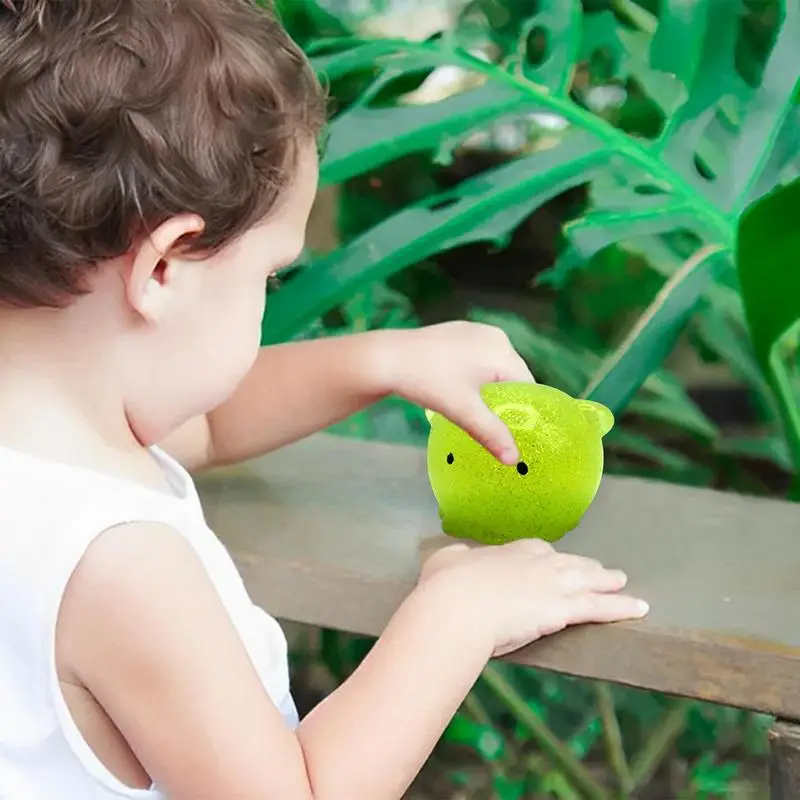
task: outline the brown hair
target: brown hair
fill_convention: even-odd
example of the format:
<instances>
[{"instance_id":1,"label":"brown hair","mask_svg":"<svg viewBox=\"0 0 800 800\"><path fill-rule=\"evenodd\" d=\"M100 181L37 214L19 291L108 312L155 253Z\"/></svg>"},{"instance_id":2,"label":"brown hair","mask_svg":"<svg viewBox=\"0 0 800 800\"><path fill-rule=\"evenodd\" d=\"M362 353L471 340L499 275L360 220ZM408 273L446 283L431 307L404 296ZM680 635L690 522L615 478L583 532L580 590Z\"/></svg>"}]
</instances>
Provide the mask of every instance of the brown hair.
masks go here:
<instances>
[{"instance_id":1,"label":"brown hair","mask_svg":"<svg viewBox=\"0 0 800 800\"><path fill-rule=\"evenodd\" d=\"M0 303L24 307L61 307L86 290L86 270L128 251L138 236L177 213L194 212L205 220L205 231L186 244L187 252L215 252L267 216L292 177L300 141L313 141L324 121L323 93L305 58L271 12L248 0L0 0Z\"/></svg>"}]
</instances>

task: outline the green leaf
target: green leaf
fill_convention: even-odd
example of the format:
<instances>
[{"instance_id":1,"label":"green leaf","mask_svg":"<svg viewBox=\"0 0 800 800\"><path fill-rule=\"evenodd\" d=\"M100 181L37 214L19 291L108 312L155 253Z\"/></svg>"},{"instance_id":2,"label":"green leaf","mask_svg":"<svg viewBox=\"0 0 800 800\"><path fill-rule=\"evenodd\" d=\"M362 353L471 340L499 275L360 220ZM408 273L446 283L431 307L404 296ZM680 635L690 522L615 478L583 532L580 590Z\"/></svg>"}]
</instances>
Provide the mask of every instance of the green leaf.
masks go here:
<instances>
[{"instance_id":1,"label":"green leaf","mask_svg":"<svg viewBox=\"0 0 800 800\"><path fill-rule=\"evenodd\" d=\"M716 299L724 291L724 287L716 286L709 293L706 303L699 309L694 321L694 330L704 345L723 359L735 376L745 381L759 397L762 407L770 409L774 402L769 384L757 361L747 330L743 309L731 312Z\"/></svg>"},{"instance_id":2,"label":"green leaf","mask_svg":"<svg viewBox=\"0 0 800 800\"><path fill-rule=\"evenodd\" d=\"M756 355L762 367L767 369L770 351L777 340L800 315L800 269L796 268L800 261L800 228L797 224L797 216L800 205L800 179L786 186L780 187L750 206L740 219L738 230L736 264L745 311Z\"/></svg>"},{"instance_id":3,"label":"green leaf","mask_svg":"<svg viewBox=\"0 0 800 800\"><path fill-rule=\"evenodd\" d=\"M719 430L702 412L686 393L685 389L677 382L672 386L666 379L666 373L655 373L646 380L645 387L648 391L632 398L627 407L628 411L650 421L659 422L687 432L707 440L714 440L719 434Z\"/></svg>"},{"instance_id":4,"label":"green leaf","mask_svg":"<svg viewBox=\"0 0 800 800\"><path fill-rule=\"evenodd\" d=\"M733 437L720 441L717 445L717 451L723 454L731 456L771 462L789 473L793 470L792 459L785 440L774 436L760 437Z\"/></svg>"},{"instance_id":5,"label":"green leaf","mask_svg":"<svg viewBox=\"0 0 800 800\"><path fill-rule=\"evenodd\" d=\"M666 162L696 191L711 199L718 207L725 208L730 204L731 178L730 149L726 129L735 113L730 108L731 96L739 98L747 95L748 89L735 70L735 52L740 26L741 0L707 0L696 6L706 21L694 23L691 43L694 66L683 100L669 117L658 144L657 152L661 152ZM708 160L704 148L710 147L709 138L713 143L712 148L720 147L729 153L723 164L716 164L715 180L708 180L699 173L696 165L698 158ZM671 17L671 38L662 38L660 48L663 53L670 45L678 51L686 43L677 36L682 26ZM721 118L718 113L726 100L727 119Z\"/></svg>"},{"instance_id":6,"label":"green leaf","mask_svg":"<svg viewBox=\"0 0 800 800\"><path fill-rule=\"evenodd\" d=\"M575 137L574 140L568 139L556 148L549 151L541 151L531 158L541 157L542 169L547 168L544 157L550 151L559 165L571 152L580 170L566 169L561 176L554 174L546 187L546 197L537 192L519 203L500 210L475 226L444 241L440 246L441 251L478 242L485 242L500 247L504 247L517 227L548 200L578 185L589 182L598 171L605 167L606 158L595 142L582 137Z\"/></svg>"},{"instance_id":7,"label":"green leaf","mask_svg":"<svg viewBox=\"0 0 800 800\"><path fill-rule=\"evenodd\" d=\"M480 724L459 713L453 719L444 732L444 740L456 744L468 746L477 752L485 761L495 761L502 757L505 751L505 744L502 736L491 726Z\"/></svg>"},{"instance_id":8,"label":"green leaf","mask_svg":"<svg viewBox=\"0 0 800 800\"><path fill-rule=\"evenodd\" d=\"M494 775L492 782L492 787L495 794L496 800L524 800L525 787L525 779L519 780L510 779L502 775Z\"/></svg>"},{"instance_id":9,"label":"green leaf","mask_svg":"<svg viewBox=\"0 0 800 800\"><path fill-rule=\"evenodd\" d=\"M676 0L667 7L664 34L653 53L675 66L677 58L690 58L685 99L670 117L659 143L659 148L668 164L688 183L724 210L736 214L754 194L754 187L766 188L761 180L773 147L793 106L800 79L795 53L800 34L800 10L794 2L786 4L776 40L764 70L760 87L753 92L738 74L735 61L742 13L741 0L706 0L694 3L692 14L679 19L673 12L687 5ZM717 163L710 180L697 170L698 157L707 161L704 148L713 147L711 160ZM677 55L667 56L671 45Z\"/></svg>"},{"instance_id":10,"label":"green leaf","mask_svg":"<svg viewBox=\"0 0 800 800\"><path fill-rule=\"evenodd\" d=\"M650 57L652 68L676 75L687 87L692 86L701 61L709 21L708 14L710 0L663 0L657 29L651 44Z\"/></svg>"},{"instance_id":11,"label":"green leaf","mask_svg":"<svg viewBox=\"0 0 800 800\"><path fill-rule=\"evenodd\" d=\"M686 90L685 100L675 112L664 138L677 137L683 128L699 120L702 115L712 109L726 94L741 92L743 83L735 68L735 51L738 38L742 8L740 0L706 0L697 6L704 19L693 26L692 40L688 43L692 49L691 58L694 64ZM672 39L663 41L663 47L683 48L687 43L686 39L680 37L680 31L676 28ZM684 26L683 33L688 34Z\"/></svg>"},{"instance_id":12,"label":"green leaf","mask_svg":"<svg viewBox=\"0 0 800 800\"><path fill-rule=\"evenodd\" d=\"M537 13L527 21L523 27L520 48L520 54L525 77L548 89L552 93L558 95L566 95L571 85L573 71L580 52L581 6L578 0L540 0ZM543 53L534 64L530 59L530 43L539 37L543 38Z\"/></svg>"},{"instance_id":13,"label":"green leaf","mask_svg":"<svg viewBox=\"0 0 800 800\"><path fill-rule=\"evenodd\" d=\"M517 216L506 213L509 207L525 203L529 213L565 188L585 180L586 173L605 161L608 153L589 138L579 133L567 138L561 146L513 161L460 184L452 191L401 211L341 248L320 259L297 275L275 294L265 324L267 341L281 341L292 336L315 318L328 312L368 284L385 279L409 265L418 263L443 249L474 241L477 230L495 239L503 235L503 226L515 223Z\"/></svg>"},{"instance_id":14,"label":"green leaf","mask_svg":"<svg viewBox=\"0 0 800 800\"><path fill-rule=\"evenodd\" d=\"M620 413L649 376L661 363L673 346L712 280L719 262L723 257L724 249L711 246L700 251L685 264L665 285L650 307L615 353L610 356L583 392L586 397L605 404L615 413Z\"/></svg>"},{"instance_id":15,"label":"green leaf","mask_svg":"<svg viewBox=\"0 0 800 800\"><path fill-rule=\"evenodd\" d=\"M499 327L506 333L512 345L532 366L537 378L555 386L574 396L580 395L593 373L599 369L603 361L600 355L572 342L561 341L536 329L527 321L514 313L474 309L469 314L470 319ZM635 397L629 405L629 410L644 418L665 423L707 439L715 439L719 432L689 398L680 384L662 371L648 376L645 383L646 393Z\"/></svg>"},{"instance_id":16,"label":"green leaf","mask_svg":"<svg viewBox=\"0 0 800 800\"><path fill-rule=\"evenodd\" d=\"M789 182L800 174L800 106L796 106L790 110L765 163L761 174L753 187L749 197L745 198L749 203L756 200L781 183Z\"/></svg>"},{"instance_id":17,"label":"green leaf","mask_svg":"<svg viewBox=\"0 0 800 800\"><path fill-rule=\"evenodd\" d=\"M553 266L540 275L537 282L543 285L561 287L576 269L610 245L634 237L650 237L676 229L693 228L699 223L689 205L666 196L643 196L625 192L630 204L627 210L594 210L566 224L564 230L568 243Z\"/></svg>"},{"instance_id":18,"label":"green leaf","mask_svg":"<svg viewBox=\"0 0 800 800\"><path fill-rule=\"evenodd\" d=\"M729 795L731 782L739 772L740 766L735 762L725 762L721 764L712 763L715 756L711 753L705 753L693 767L691 781L695 790L702 793L708 793L714 796L724 796Z\"/></svg>"},{"instance_id":19,"label":"green leaf","mask_svg":"<svg viewBox=\"0 0 800 800\"><path fill-rule=\"evenodd\" d=\"M669 114L679 101L681 94L681 86L674 76L652 68L650 64L650 50L652 37L642 31L622 28L617 31L624 48L624 54L619 72L620 78L633 78L639 83L646 94L665 114Z\"/></svg>"},{"instance_id":20,"label":"green leaf","mask_svg":"<svg viewBox=\"0 0 800 800\"><path fill-rule=\"evenodd\" d=\"M324 160L321 167L321 183L326 184L337 183L375 169L412 152L436 151L445 137L451 138L491 123L504 116L535 110L537 104L515 87L495 82L488 82L478 88L463 91L438 102L420 105L403 105L375 108L359 104L353 106L334 120L330 127Z\"/></svg>"},{"instance_id":21,"label":"green leaf","mask_svg":"<svg viewBox=\"0 0 800 800\"><path fill-rule=\"evenodd\" d=\"M751 88L738 76L736 59L743 5L741 0L660 0L660 22L634 0L612 0L621 25L610 12L579 11L578 3L541 0L522 34L540 29L550 41L526 77L459 51L448 37L423 43L345 39L318 42L313 48L316 68L333 80L352 76L347 85L377 74L360 100L336 117L323 170L323 182L348 180L410 153L438 153L444 144L463 141L469 133L494 126L496 121L542 109L568 122L570 135L580 130L603 154L597 160L588 157L580 172L559 161L562 146L553 151L557 166L539 166L550 175L542 179L525 169L525 158L513 163L521 181L494 170L447 193L405 209L339 250L316 261L310 273L297 273L271 301L266 325L270 340L286 338L310 329L321 314L360 294L361 300L348 304L352 325L369 326L403 319L400 307L383 308L366 290L404 267L448 249L478 241L503 246L514 229L551 194L607 174L617 194L592 192L591 210L566 228L569 245L555 271L566 272L610 245L620 243L635 253L639 247L653 268L667 279L668 301L649 310L626 345L600 371L600 389L611 393L616 403L652 421L661 421L709 439L718 433L669 373L656 369L693 313L692 335L721 357L756 390L761 405L768 409L774 378L766 379L744 334L742 309L731 307L738 288L726 275L703 284L703 274L684 276L680 265L696 244L690 230L707 244L733 249L739 208L800 170L796 43L800 40L797 3L785 3L760 88ZM656 146L623 132L574 102L568 90L574 63L616 43L619 68L614 76L633 77L672 118ZM567 333L520 332L536 370L575 395L581 392L601 365L601 353L579 345L587 340L597 347L598 338L570 339ZM419 77L447 65L470 89L431 105L412 105L412 98L400 95ZM506 28L505 53L519 28L516 22ZM773 292L789 294L777 273ZM661 194L639 195L640 184ZM707 169L717 177L710 180L701 176ZM590 9L607 3L585 3Z\"/></svg>"},{"instance_id":22,"label":"green leaf","mask_svg":"<svg viewBox=\"0 0 800 800\"><path fill-rule=\"evenodd\" d=\"M581 47L579 57L581 61L589 61L595 53L602 50L607 53L611 61L612 76L616 74L625 56L625 50L620 35L620 26L613 12L607 9L596 12L590 12L584 11L581 22Z\"/></svg>"},{"instance_id":23,"label":"green leaf","mask_svg":"<svg viewBox=\"0 0 800 800\"><path fill-rule=\"evenodd\" d=\"M745 121L735 147L731 152L730 165L732 176L732 185L729 190L734 202L728 206L736 212L741 211L746 203L754 199L753 190L761 178L786 121L795 110L795 99L800 87L800 68L798 64L797 49L800 42L800 6L795 2L782 3L783 20L775 43L764 70L760 87L753 96L747 107Z\"/></svg>"},{"instance_id":24,"label":"green leaf","mask_svg":"<svg viewBox=\"0 0 800 800\"><path fill-rule=\"evenodd\" d=\"M397 42L390 40L381 40L362 42L356 40L344 39L339 42L334 41L330 43L330 47L338 46L344 49L322 55L312 56L310 62L317 73L331 82L354 72L365 71L373 71L380 59L397 53Z\"/></svg>"},{"instance_id":25,"label":"green leaf","mask_svg":"<svg viewBox=\"0 0 800 800\"><path fill-rule=\"evenodd\" d=\"M773 355L782 338L800 317L800 271L796 268L800 260L800 228L796 225L797 210L800 206L800 179L778 188L749 207L740 220L738 232L736 262L745 312L757 360L776 393L783 425L796 471L800 472L800 427L794 394L784 365Z\"/></svg>"},{"instance_id":26,"label":"green leaf","mask_svg":"<svg viewBox=\"0 0 800 800\"><path fill-rule=\"evenodd\" d=\"M645 459L667 471L680 472L692 469L694 465L689 458L680 453L668 449L655 443L645 436L628 431L622 428L615 428L606 437L607 446L611 449Z\"/></svg>"},{"instance_id":27,"label":"green leaf","mask_svg":"<svg viewBox=\"0 0 800 800\"><path fill-rule=\"evenodd\" d=\"M276 10L281 21L296 41L304 46L320 35L343 36L349 32L346 26L336 17L325 10L314 0L264 0L256 0L257 5Z\"/></svg>"},{"instance_id":28,"label":"green leaf","mask_svg":"<svg viewBox=\"0 0 800 800\"><path fill-rule=\"evenodd\" d=\"M597 355L586 350L557 340L539 331L523 318L510 312L490 311L474 308L469 313L469 318L474 321L495 325L504 331L513 347L532 365L537 378L555 386L576 397L585 385L587 379L600 360Z\"/></svg>"}]
</instances>

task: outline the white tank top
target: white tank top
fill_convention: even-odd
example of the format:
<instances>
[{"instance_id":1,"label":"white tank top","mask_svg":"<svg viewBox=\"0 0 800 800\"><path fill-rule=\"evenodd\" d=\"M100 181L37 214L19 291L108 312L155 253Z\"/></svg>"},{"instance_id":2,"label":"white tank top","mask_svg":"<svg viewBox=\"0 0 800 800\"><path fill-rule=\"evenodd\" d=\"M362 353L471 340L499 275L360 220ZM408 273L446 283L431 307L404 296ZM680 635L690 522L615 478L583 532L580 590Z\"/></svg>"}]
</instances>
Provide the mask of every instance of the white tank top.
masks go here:
<instances>
[{"instance_id":1,"label":"white tank top","mask_svg":"<svg viewBox=\"0 0 800 800\"><path fill-rule=\"evenodd\" d=\"M66 706L55 671L54 637L57 615L66 584L90 543L108 528L130 522L155 522L170 525L194 547L243 641L266 690L291 728L297 726L297 714L290 694L286 640L277 622L252 603L229 553L206 524L195 486L187 471L158 449L151 451L173 487L170 495L87 470L46 460L0 447L0 799L7 800L162 800L166 796L154 786L147 790L127 788L105 768L79 733Z\"/></svg>"}]
</instances>

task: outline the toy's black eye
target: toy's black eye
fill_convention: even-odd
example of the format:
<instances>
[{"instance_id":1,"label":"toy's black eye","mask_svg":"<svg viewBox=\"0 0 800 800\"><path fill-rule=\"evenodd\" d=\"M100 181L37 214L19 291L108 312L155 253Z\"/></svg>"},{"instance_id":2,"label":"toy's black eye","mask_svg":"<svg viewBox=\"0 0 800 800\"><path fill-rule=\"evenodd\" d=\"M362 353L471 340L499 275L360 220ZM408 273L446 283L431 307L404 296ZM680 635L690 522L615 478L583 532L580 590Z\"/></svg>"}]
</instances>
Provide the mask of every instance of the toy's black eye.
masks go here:
<instances>
[{"instance_id":1,"label":"toy's black eye","mask_svg":"<svg viewBox=\"0 0 800 800\"><path fill-rule=\"evenodd\" d=\"M446 458L448 464L451 465L454 463L454 457L453 453L449 453L447 456L447 460Z\"/></svg>"},{"instance_id":2,"label":"toy's black eye","mask_svg":"<svg viewBox=\"0 0 800 800\"><path fill-rule=\"evenodd\" d=\"M519 462L516 468L518 473L523 476L528 473L528 465L524 462Z\"/></svg>"}]
</instances>

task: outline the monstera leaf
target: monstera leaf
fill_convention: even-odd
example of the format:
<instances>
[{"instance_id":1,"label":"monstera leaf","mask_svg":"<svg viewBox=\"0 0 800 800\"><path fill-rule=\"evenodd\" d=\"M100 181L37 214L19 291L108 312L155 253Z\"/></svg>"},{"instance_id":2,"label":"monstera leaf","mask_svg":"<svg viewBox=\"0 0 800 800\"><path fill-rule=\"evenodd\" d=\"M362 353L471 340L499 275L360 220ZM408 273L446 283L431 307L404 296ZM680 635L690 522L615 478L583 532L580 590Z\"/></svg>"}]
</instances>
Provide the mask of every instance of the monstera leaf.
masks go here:
<instances>
[{"instance_id":1,"label":"monstera leaf","mask_svg":"<svg viewBox=\"0 0 800 800\"><path fill-rule=\"evenodd\" d=\"M522 158L462 183L450 193L428 199L393 216L329 255L321 257L313 266L289 282L276 296L269 315L268 341L280 341L336 306L351 294L370 282L385 279L400 270L445 250L477 241L503 242L508 233L536 208L552 197L583 181L610 159L610 152L598 142L578 131L559 147Z\"/></svg>"},{"instance_id":2,"label":"monstera leaf","mask_svg":"<svg viewBox=\"0 0 800 800\"><path fill-rule=\"evenodd\" d=\"M797 211L800 206L800 179L778 188L752 205L742 217L738 228L737 267L748 322L758 363L775 390L788 447L795 465L800 465L800 413L792 374L797 358L800 309L800 232L796 223ZM793 492L794 499L800 499L800 483L796 483Z\"/></svg>"},{"instance_id":3,"label":"monstera leaf","mask_svg":"<svg viewBox=\"0 0 800 800\"><path fill-rule=\"evenodd\" d=\"M664 287L627 338L601 362L580 390L621 413L660 365L690 320L703 345L720 356L763 397L763 406L786 408L749 343L734 261L738 224L743 211L800 171L799 62L795 51L800 38L800 6L792 0L778 0L779 19L768 55L760 60L743 48L740 32L746 8L741 0L663 0L657 18L631 0L612 2L615 12L585 10L578 0L539 0L531 17L480 39L449 30L426 41L344 38L317 42L311 54L317 71L334 85L345 80L362 87L355 101L338 110L331 124L322 171L322 184L340 183L371 173L407 155L441 158L478 131L530 117L561 120L563 132L550 130L523 147L516 159L402 209L332 252L317 257L272 298L264 332L267 342L291 338L367 286L444 251L479 241L503 247L519 224L549 199L574 186L589 186L589 203L564 227L564 247L553 268L540 278L558 290L608 247L620 246L643 255L664 281ZM608 80L644 93L665 118L652 140L631 135L588 107L577 77L599 52L609 60ZM425 103L412 89L439 80L444 74L458 87ZM493 48L477 50L470 41L493 41Z\"/></svg>"}]
</instances>

